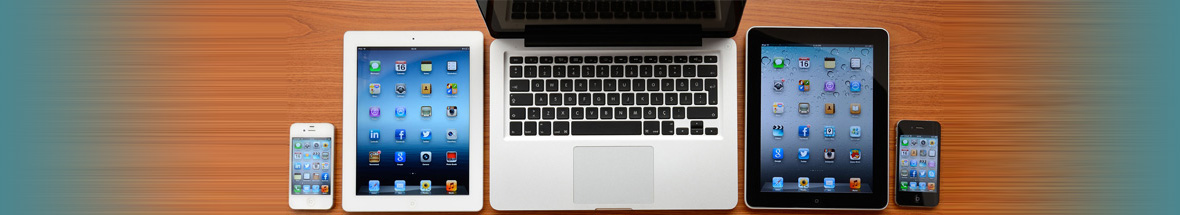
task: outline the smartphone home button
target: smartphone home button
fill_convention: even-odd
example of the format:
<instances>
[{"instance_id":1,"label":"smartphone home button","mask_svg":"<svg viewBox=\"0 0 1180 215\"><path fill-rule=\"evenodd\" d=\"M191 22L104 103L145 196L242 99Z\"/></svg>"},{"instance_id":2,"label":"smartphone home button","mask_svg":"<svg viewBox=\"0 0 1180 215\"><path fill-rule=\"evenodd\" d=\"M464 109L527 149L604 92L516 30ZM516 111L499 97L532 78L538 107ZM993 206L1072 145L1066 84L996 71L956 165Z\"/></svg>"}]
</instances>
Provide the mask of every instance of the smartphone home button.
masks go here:
<instances>
[{"instance_id":1,"label":"smartphone home button","mask_svg":"<svg viewBox=\"0 0 1180 215\"><path fill-rule=\"evenodd\" d=\"M921 201L919 200L921 200L920 196L915 196L914 200L916 203L920 203Z\"/></svg>"},{"instance_id":2,"label":"smartphone home button","mask_svg":"<svg viewBox=\"0 0 1180 215\"><path fill-rule=\"evenodd\" d=\"M820 204L820 199L816 198L815 200L814 198L814 203L818 204L819 202Z\"/></svg>"},{"instance_id":3,"label":"smartphone home button","mask_svg":"<svg viewBox=\"0 0 1180 215\"><path fill-rule=\"evenodd\" d=\"M308 198L307 200L306 198L306 202L307 206L311 207L315 205L315 203L313 199Z\"/></svg>"}]
</instances>

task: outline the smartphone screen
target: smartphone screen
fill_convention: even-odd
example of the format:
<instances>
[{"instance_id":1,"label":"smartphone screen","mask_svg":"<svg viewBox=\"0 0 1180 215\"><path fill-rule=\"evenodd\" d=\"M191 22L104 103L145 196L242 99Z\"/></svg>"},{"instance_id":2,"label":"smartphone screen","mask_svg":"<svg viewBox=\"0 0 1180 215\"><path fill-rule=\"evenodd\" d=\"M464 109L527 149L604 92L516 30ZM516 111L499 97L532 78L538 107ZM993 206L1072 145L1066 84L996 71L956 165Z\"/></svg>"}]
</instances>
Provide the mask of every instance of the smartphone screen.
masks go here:
<instances>
[{"instance_id":1,"label":"smartphone screen","mask_svg":"<svg viewBox=\"0 0 1180 215\"><path fill-rule=\"evenodd\" d=\"M291 137L291 152L293 153L291 159L291 183L292 187L291 192L292 195L331 195L331 190L332 182L329 177L332 177L333 160L331 154L333 153L332 146L333 140L329 137Z\"/></svg>"},{"instance_id":2,"label":"smartphone screen","mask_svg":"<svg viewBox=\"0 0 1180 215\"><path fill-rule=\"evenodd\" d=\"M938 135L921 135L903 134L898 137L899 144L898 153L898 168L899 172L898 183L898 192L917 192L938 193L939 161L939 147L940 141Z\"/></svg>"}]
</instances>

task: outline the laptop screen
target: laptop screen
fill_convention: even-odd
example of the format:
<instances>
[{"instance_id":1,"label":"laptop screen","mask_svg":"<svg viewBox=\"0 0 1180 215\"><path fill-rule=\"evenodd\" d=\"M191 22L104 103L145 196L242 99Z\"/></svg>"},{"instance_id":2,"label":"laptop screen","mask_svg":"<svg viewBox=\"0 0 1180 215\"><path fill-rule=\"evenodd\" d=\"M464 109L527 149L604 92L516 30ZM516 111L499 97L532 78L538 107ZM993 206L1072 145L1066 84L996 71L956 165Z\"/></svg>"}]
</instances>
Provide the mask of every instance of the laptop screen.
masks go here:
<instances>
[{"instance_id":1,"label":"laptop screen","mask_svg":"<svg viewBox=\"0 0 1180 215\"><path fill-rule=\"evenodd\" d=\"M524 36L525 29L531 26L568 26L573 28L592 25L621 27L631 25L658 26L670 26L699 28L703 37L731 37L736 33L745 1L734 0L672 1L604 1L579 0L559 1L525 0L478 0L479 7L492 36L498 38L519 38Z\"/></svg>"}]
</instances>

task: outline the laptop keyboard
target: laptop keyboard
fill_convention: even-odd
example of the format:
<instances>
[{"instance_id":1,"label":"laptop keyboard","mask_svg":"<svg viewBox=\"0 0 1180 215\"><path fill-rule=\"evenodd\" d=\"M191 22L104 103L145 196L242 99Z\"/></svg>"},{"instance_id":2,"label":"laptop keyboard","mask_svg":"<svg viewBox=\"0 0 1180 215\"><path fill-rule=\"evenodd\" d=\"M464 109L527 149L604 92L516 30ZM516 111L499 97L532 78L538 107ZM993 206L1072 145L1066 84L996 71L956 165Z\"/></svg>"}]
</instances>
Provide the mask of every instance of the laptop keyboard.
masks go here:
<instances>
[{"instance_id":1,"label":"laptop keyboard","mask_svg":"<svg viewBox=\"0 0 1180 215\"><path fill-rule=\"evenodd\" d=\"M714 55L670 56L510 56L508 70L509 136L619 135L718 135L718 128L704 125L719 125L718 119L718 58Z\"/></svg>"},{"instance_id":2,"label":"laptop keyboard","mask_svg":"<svg viewBox=\"0 0 1180 215\"><path fill-rule=\"evenodd\" d=\"M672 0L638 1L634 0L614 1L586 0L518 0L512 2L510 18L515 19L703 19L711 19L717 16L716 7L717 3L712 0L700 0L692 1Z\"/></svg>"}]
</instances>

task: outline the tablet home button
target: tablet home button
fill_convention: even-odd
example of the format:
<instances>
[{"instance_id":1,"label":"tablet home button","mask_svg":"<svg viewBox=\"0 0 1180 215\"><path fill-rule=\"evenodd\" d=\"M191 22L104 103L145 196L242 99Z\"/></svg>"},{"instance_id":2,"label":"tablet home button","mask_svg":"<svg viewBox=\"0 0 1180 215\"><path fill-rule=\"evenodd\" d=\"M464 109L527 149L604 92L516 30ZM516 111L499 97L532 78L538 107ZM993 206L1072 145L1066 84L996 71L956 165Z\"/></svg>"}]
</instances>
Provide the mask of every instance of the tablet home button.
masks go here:
<instances>
[{"instance_id":1,"label":"tablet home button","mask_svg":"<svg viewBox=\"0 0 1180 215\"><path fill-rule=\"evenodd\" d=\"M416 206L416 202L414 201L409 201L409 205L412 209L413 208Z\"/></svg>"},{"instance_id":2,"label":"tablet home button","mask_svg":"<svg viewBox=\"0 0 1180 215\"><path fill-rule=\"evenodd\" d=\"M920 202L920 196L915 196L915 199L914 197L915 202Z\"/></svg>"},{"instance_id":3,"label":"tablet home button","mask_svg":"<svg viewBox=\"0 0 1180 215\"><path fill-rule=\"evenodd\" d=\"M816 198L818 199L814 199L814 203L818 203L816 204L820 203L820 199Z\"/></svg>"},{"instance_id":4,"label":"tablet home button","mask_svg":"<svg viewBox=\"0 0 1180 215\"><path fill-rule=\"evenodd\" d=\"M311 198L307 199L306 198L306 203L309 207L314 206L314 202L313 199L309 199Z\"/></svg>"}]
</instances>

